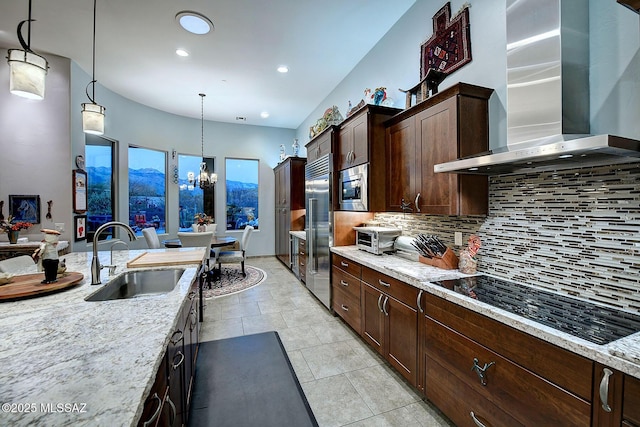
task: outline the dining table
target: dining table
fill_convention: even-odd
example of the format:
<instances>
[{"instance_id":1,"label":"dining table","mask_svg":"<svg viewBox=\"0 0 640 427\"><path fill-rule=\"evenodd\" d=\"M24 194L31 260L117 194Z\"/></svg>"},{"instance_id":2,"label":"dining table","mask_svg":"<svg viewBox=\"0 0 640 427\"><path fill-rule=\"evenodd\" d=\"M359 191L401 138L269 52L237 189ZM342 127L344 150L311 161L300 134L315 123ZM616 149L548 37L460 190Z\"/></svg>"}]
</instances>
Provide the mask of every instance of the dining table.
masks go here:
<instances>
[{"instance_id":1,"label":"dining table","mask_svg":"<svg viewBox=\"0 0 640 427\"><path fill-rule=\"evenodd\" d=\"M211 247L213 252L212 257L215 263L221 249L226 246L232 245L236 243L237 239L233 237L223 236L217 236L213 235L211 242ZM209 276L207 281L209 282L209 287L211 287L211 281L219 280L221 272L219 268L215 268L215 264L209 271ZM182 246L180 239L176 238L177 239L167 239L162 241L163 245L167 248L181 248Z\"/></svg>"}]
</instances>

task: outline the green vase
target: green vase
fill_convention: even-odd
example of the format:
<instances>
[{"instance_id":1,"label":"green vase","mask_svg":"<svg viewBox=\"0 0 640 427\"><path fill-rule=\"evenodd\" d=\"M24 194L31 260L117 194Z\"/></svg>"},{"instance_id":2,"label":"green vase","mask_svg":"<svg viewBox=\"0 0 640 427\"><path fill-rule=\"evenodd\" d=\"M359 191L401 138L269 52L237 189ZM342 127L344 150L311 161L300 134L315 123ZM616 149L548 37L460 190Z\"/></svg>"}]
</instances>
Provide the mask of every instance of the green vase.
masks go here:
<instances>
[{"instance_id":1,"label":"green vase","mask_svg":"<svg viewBox=\"0 0 640 427\"><path fill-rule=\"evenodd\" d=\"M16 244L19 236L19 230L9 230L8 232L8 236L10 244Z\"/></svg>"}]
</instances>

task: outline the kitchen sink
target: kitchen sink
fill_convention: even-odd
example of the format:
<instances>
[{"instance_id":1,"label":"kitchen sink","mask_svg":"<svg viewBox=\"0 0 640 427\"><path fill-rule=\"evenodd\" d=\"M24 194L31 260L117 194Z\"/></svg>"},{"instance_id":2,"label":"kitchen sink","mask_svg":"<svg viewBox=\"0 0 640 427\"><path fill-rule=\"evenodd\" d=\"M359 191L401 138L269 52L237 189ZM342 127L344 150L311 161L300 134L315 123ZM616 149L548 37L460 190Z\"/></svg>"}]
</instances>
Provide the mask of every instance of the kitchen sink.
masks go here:
<instances>
[{"instance_id":1,"label":"kitchen sink","mask_svg":"<svg viewBox=\"0 0 640 427\"><path fill-rule=\"evenodd\" d=\"M168 269L164 270L140 270L127 272L113 279L97 291L85 298L86 301L103 301L119 299L126 299L167 293L173 290L184 272L184 269Z\"/></svg>"}]
</instances>

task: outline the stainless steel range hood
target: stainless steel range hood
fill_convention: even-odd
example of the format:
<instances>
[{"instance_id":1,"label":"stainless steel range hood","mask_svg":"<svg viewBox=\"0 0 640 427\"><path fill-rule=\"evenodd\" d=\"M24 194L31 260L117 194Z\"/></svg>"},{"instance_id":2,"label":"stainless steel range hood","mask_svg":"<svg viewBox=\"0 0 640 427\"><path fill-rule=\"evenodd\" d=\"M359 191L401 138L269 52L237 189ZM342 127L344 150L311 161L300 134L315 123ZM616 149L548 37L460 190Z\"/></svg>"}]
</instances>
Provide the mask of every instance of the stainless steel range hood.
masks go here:
<instances>
[{"instance_id":1,"label":"stainless steel range hood","mask_svg":"<svg viewBox=\"0 0 640 427\"><path fill-rule=\"evenodd\" d=\"M573 168L635 162L640 161L640 141L609 135L590 135L589 82L589 23L588 2L584 0L507 0L507 146L476 156L435 165L434 172L490 175Z\"/></svg>"}]
</instances>

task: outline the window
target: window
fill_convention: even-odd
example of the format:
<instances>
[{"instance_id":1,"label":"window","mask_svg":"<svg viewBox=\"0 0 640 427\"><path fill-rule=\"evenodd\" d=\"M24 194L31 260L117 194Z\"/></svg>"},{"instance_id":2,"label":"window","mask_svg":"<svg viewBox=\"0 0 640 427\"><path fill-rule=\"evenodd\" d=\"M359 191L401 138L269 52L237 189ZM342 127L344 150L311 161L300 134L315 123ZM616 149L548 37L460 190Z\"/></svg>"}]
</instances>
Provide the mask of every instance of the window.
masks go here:
<instances>
[{"instance_id":1,"label":"window","mask_svg":"<svg viewBox=\"0 0 640 427\"><path fill-rule=\"evenodd\" d=\"M180 231L191 231L191 228L195 214L200 213L205 213L215 219L214 188L202 190L197 183L189 182L189 173L192 173L194 178L197 178L202 160L200 156L184 155L178 155L178 172L179 176L178 180L179 190L179 225ZM214 158L203 158L207 165L207 169L211 174L214 170Z\"/></svg>"},{"instance_id":2,"label":"window","mask_svg":"<svg viewBox=\"0 0 640 427\"><path fill-rule=\"evenodd\" d=\"M113 155L114 151L114 142L101 137L93 135L86 135L85 146L85 165L87 172L87 237L90 242L93 238L93 234L100 225L113 220L114 204L114 159ZM109 229L100 235L100 239L107 238L111 235L114 229Z\"/></svg>"},{"instance_id":3,"label":"window","mask_svg":"<svg viewBox=\"0 0 640 427\"><path fill-rule=\"evenodd\" d=\"M226 224L227 230L236 230L245 228L246 225L251 225L258 230L259 221L258 216L259 212L258 205L258 183L259 161L250 159L242 159L226 158Z\"/></svg>"},{"instance_id":4,"label":"window","mask_svg":"<svg viewBox=\"0 0 640 427\"><path fill-rule=\"evenodd\" d=\"M166 152L130 146L128 151L129 165L129 225L133 228L137 235L141 235L141 229L149 227L155 227L158 233L166 233L166 227L165 219L166 215Z\"/></svg>"}]
</instances>

